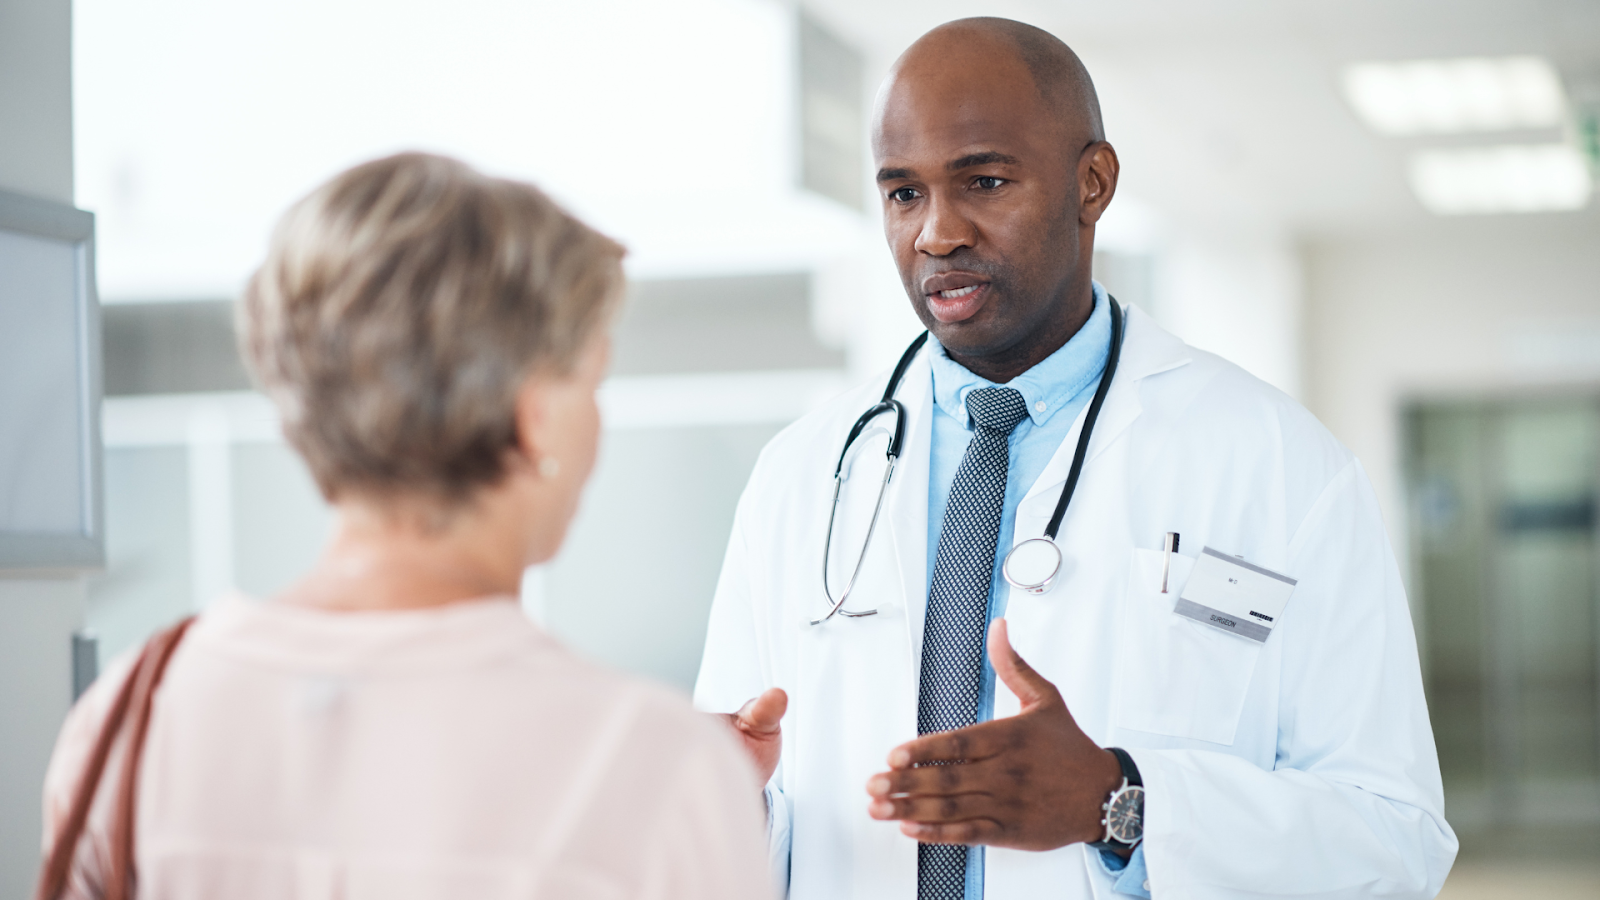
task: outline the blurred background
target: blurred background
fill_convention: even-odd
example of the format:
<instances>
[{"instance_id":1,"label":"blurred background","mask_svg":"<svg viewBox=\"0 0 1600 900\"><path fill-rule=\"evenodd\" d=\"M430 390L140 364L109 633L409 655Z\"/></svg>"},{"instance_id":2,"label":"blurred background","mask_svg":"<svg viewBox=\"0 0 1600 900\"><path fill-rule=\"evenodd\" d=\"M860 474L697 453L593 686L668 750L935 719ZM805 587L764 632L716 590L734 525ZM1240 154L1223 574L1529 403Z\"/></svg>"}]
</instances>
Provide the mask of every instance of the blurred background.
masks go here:
<instances>
[{"instance_id":1,"label":"blurred background","mask_svg":"<svg viewBox=\"0 0 1600 900\"><path fill-rule=\"evenodd\" d=\"M38 776L71 693L67 641L101 664L231 587L270 596L310 563L331 524L328 512L233 351L230 308L283 208L337 170L392 150L451 153L494 173L532 180L629 247L631 290L603 400L607 431L600 465L566 549L524 581L527 611L588 655L687 689L695 677L708 608L737 497L763 443L807 409L889 365L918 329L882 241L865 132L874 93L891 60L928 27L969 14L1007 15L1047 28L1076 48L1097 82L1108 135L1123 161L1122 186L1097 236L1096 277L1189 342L1224 355L1304 402L1364 463L1379 491L1412 599L1451 819L1464 845L1444 897L1600 897L1600 201L1600 0L1126 0L1117 4L1058 0L593 0L577 3L512 0L0 0L0 187L94 211L103 320L105 569L88 576L0 578L0 898L25 896L36 864Z\"/></svg>"}]
</instances>

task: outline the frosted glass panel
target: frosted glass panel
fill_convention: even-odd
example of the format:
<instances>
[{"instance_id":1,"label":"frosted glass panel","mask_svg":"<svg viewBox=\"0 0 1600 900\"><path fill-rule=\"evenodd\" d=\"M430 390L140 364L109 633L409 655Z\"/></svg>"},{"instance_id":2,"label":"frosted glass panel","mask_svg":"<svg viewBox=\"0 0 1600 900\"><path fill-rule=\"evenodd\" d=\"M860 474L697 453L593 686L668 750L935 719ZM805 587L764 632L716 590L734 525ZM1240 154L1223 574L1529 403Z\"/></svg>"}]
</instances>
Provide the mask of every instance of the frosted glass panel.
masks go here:
<instances>
[{"instance_id":1,"label":"frosted glass panel","mask_svg":"<svg viewBox=\"0 0 1600 900\"><path fill-rule=\"evenodd\" d=\"M79 250L75 244L0 230L0 533L47 534L86 534L82 451L83 403L77 317L78 309Z\"/></svg>"}]
</instances>

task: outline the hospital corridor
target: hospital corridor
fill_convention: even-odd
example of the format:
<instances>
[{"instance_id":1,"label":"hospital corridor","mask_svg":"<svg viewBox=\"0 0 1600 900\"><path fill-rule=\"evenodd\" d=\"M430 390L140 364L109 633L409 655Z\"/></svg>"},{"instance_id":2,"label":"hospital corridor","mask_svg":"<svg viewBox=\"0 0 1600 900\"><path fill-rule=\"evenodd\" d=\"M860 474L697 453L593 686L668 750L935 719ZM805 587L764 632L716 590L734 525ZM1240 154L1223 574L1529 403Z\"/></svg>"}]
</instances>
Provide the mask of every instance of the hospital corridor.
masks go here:
<instances>
[{"instance_id":1,"label":"hospital corridor","mask_svg":"<svg viewBox=\"0 0 1600 900\"><path fill-rule=\"evenodd\" d=\"M1600 0L454 0L0 0L0 900L67 897L886 896L932 900L1060 896L1600 898ZM910 820L931 734L973 728L949 760L977 764L987 730L1056 705L1100 765L1089 831L937 842ZM98 763L145 773L127 811L108 773L60 866L83 867L96 827L135 840L123 894L46 862L98 733L78 697L115 722L110 677L140 724ZM193 848L164 830L190 811L250 836L326 801L358 805L308 826L295 872L183 869ZM471 697L361 693L414 658L418 680L479 652L491 659ZM1087 150L1036 183L1027 154L960 133L975 118ZM1058 289L1076 319L992 315L1013 346L971 337L990 310ZM372 786L464 747L460 771L408 794ZM541 776L613 813L520 808ZM1061 183L1060 231L1001 218ZM1038 580L1014 577L1006 550L1033 537L1055 554ZM548 735L509 708L516 689L551 709ZM371 724L414 704L442 718L387 732ZM225 720L250 752L206 761ZM268 681L318 657L335 673ZM786 692L771 727L756 725L775 686ZM394 742L363 763L366 727ZM427 649L421 622L459 644ZM1248 601L1208 600L1243 579ZM641 796L667 812L621 816ZM337 618L386 625L360 638ZM436 579L461 597L421 599ZM180 791L187 766L213 780ZM1118 797L1138 827L1118 833Z\"/></svg>"}]
</instances>

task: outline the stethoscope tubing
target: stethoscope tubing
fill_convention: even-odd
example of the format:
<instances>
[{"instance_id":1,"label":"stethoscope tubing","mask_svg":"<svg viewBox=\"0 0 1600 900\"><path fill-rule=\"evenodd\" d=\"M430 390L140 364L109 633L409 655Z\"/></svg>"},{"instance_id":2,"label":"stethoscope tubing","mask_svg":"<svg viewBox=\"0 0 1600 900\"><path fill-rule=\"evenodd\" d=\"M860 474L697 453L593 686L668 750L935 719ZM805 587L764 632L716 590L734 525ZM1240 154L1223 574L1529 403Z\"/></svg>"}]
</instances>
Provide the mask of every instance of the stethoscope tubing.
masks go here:
<instances>
[{"instance_id":1,"label":"stethoscope tubing","mask_svg":"<svg viewBox=\"0 0 1600 900\"><path fill-rule=\"evenodd\" d=\"M838 615L854 618L876 615L877 609L852 613L843 609L860 575L883 508L885 497L904 443L907 415L905 407L892 397L915 356L927 341L930 332L924 331L906 349L889 378L881 400L858 418L849 431L834 471L834 489L824 547L822 574L825 595L831 604L828 614L809 623L816 626ZM884 413L893 413L896 419L895 428L886 452L887 466L860 555L848 582L837 601L833 597L828 582L832 540L843 483L843 466L853 443L873 420ZM1118 303L1108 295L1112 325L1111 345L1102 375L1085 417L1066 482L1042 538L1029 539L1026 543L1045 539L1054 548L1057 535L1081 475L1094 427L1103 406L1120 359L1124 329L1124 318ZM1045 591L1055 576L1055 571L1043 583L1035 585L1017 584L1006 571L1006 580L1021 589L1036 593ZM1059 550L1057 546L1057 567L1059 571ZM1007 554L1007 564L1015 551Z\"/></svg>"},{"instance_id":2,"label":"stethoscope tubing","mask_svg":"<svg viewBox=\"0 0 1600 900\"><path fill-rule=\"evenodd\" d=\"M842 449L833 474L834 486L829 522L825 539L822 577L825 595L832 605L826 615L809 623L816 626L838 615L855 618L877 615L876 609L854 613L843 609L862 569L883 507L885 496L904 443L907 414L903 405L892 397L915 356L927 341L929 333L925 331L908 346L892 372L880 401L860 416L852 426ZM885 413L894 413L896 423L886 454L887 463L885 474L857 563L845 588L836 601L832 596L828 581L832 539L843 481L843 467L851 446L872 420Z\"/></svg>"},{"instance_id":3,"label":"stethoscope tubing","mask_svg":"<svg viewBox=\"0 0 1600 900\"><path fill-rule=\"evenodd\" d=\"M825 593L833 605L825 616L810 623L815 626L837 614L853 618L877 615L877 609L860 612L844 611L843 607L853 589L865 562L866 554L876 528L881 512L888 485L892 477L897 458L890 455L884 477L860 556L848 582L837 601L833 600L828 584L828 576L831 548L831 537L838 508L838 501L842 486L842 478L836 473L833 499L823 563L823 581Z\"/></svg>"},{"instance_id":4,"label":"stethoscope tubing","mask_svg":"<svg viewBox=\"0 0 1600 900\"><path fill-rule=\"evenodd\" d=\"M1065 485L1044 533L1047 538L1054 542L1080 477L1093 431L1119 362L1123 337L1123 317L1117 302L1108 295L1112 324L1111 344L1106 365L1085 418Z\"/></svg>"}]
</instances>

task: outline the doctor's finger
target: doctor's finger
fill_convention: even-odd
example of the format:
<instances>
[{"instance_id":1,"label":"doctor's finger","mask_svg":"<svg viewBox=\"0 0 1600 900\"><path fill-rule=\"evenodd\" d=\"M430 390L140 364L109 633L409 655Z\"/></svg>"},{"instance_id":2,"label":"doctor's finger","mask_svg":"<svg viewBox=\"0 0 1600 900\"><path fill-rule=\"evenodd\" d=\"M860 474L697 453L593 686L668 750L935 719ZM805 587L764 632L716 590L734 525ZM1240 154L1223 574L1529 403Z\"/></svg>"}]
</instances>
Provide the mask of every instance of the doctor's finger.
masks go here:
<instances>
[{"instance_id":1,"label":"doctor's finger","mask_svg":"<svg viewBox=\"0 0 1600 900\"><path fill-rule=\"evenodd\" d=\"M994 815L995 803L991 795L979 793L970 793L950 796L912 796L873 800L867 809L872 818L883 820L901 820L925 823L943 823L964 821Z\"/></svg>"},{"instance_id":2,"label":"doctor's finger","mask_svg":"<svg viewBox=\"0 0 1600 900\"><path fill-rule=\"evenodd\" d=\"M1004 750L1009 742L1009 720L996 720L956 730L927 735L894 748L888 756L889 767L899 770L926 763L980 760L996 755Z\"/></svg>"},{"instance_id":3,"label":"doctor's finger","mask_svg":"<svg viewBox=\"0 0 1600 900\"><path fill-rule=\"evenodd\" d=\"M965 844L987 844L996 843L1004 833L1002 826L993 819L973 819L967 821L948 823L923 823L904 821L899 825L902 833L924 843Z\"/></svg>"},{"instance_id":4,"label":"doctor's finger","mask_svg":"<svg viewBox=\"0 0 1600 900\"><path fill-rule=\"evenodd\" d=\"M982 761L974 763L919 767L879 773L868 780L867 793L877 799L887 799L901 795L924 796L946 796L979 792L989 792L993 790L999 770L993 761Z\"/></svg>"}]
</instances>

